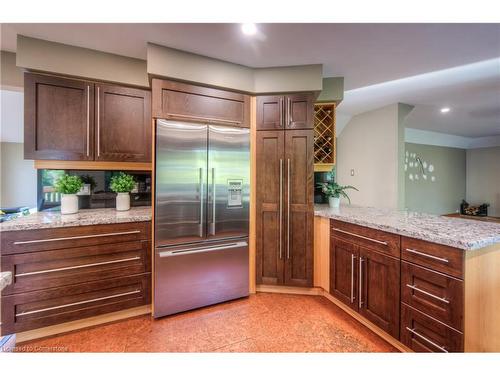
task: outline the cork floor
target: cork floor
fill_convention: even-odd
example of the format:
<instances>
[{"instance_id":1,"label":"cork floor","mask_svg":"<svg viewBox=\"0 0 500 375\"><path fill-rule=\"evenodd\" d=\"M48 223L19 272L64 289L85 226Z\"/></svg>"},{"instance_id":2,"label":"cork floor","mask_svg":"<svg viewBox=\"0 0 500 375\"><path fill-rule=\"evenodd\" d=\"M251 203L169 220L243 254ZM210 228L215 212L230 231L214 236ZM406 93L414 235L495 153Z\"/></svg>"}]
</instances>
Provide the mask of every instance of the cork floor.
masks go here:
<instances>
[{"instance_id":1,"label":"cork floor","mask_svg":"<svg viewBox=\"0 0 500 375\"><path fill-rule=\"evenodd\" d=\"M259 293L250 297L155 320L149 316L142 316L45 339L20 344L16 349L21 352L217 352L398 352L395 348L374 334L324 297L280 294Z\"/></svg>"}]
</instances>

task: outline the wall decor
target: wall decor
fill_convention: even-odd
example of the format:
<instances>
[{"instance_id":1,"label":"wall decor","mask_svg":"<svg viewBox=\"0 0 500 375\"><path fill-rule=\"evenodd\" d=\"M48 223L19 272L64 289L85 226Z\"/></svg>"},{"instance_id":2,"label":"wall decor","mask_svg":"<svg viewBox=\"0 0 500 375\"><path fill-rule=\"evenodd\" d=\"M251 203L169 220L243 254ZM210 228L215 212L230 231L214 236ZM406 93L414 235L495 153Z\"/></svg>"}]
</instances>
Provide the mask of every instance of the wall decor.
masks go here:
<instances>
[{"instance_id":1,"label":"wall decor","mask_svg":"<svg viewBox=\"0 0 500 375\"><path fill-rule=\"evenodd\" d=\"M408 151L405 151L405 160L404 169L410 181L417 181L421 180L425 181L436 182L435 169L434 165L430 162L422 159L420 156L415 153L412 153Z\"/></svg>"}]
</instances>

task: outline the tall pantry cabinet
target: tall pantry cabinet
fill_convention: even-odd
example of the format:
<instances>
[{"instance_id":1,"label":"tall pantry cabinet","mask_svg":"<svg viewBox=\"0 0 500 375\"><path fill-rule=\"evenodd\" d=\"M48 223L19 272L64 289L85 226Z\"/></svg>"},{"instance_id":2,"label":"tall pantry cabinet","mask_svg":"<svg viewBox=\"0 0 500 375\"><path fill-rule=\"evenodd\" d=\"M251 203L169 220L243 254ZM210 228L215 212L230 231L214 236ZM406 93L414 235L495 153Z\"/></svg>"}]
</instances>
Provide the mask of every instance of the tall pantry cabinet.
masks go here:
<instances>
[{"instance_id":1,"label":"tall pantry cabinet","mask_svg":"<svg viewBox=\"0 0 500 375\"><path fill-rule=\"evenodd\" d=\"M309 93L280 96L257 96L257 142L256 146L257 160L256 177L257 181L256 234L256 274L257 284L311 287L313 283L313 222L314 212L313 193L314 189L313 142L313 105L314 95Z\"/></svg>"}]
</instances>

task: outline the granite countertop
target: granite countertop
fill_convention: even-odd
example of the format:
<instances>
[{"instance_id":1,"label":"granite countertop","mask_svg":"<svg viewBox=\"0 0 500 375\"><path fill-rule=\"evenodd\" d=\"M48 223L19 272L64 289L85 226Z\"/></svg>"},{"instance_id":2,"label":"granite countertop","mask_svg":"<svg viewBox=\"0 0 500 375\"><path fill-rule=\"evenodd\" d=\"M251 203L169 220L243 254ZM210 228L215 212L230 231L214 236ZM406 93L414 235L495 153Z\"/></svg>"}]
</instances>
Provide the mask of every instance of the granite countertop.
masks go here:
<instances>
[{"instance_id":1,"label":"granite countertop","mask_svg":"<svg viewBox=\"0 0 500 375\"><path fill-rule=\"evenodd\" d=\"M1 291L7 286L11 284L12 280L12 276L11 272L1 272L0 275L0 291Z\"/></svg>"},{"instance_id":2,"label":"granite countertop","mask_svg":"<svg viewBox=\"0 0 500 375\"><path fill-rule=\"evenodd\" d=\"M150 221L152 214L151 206L143 206L141 207L133 207L127 211L118 211L114 208L90 209L81 209L77 214L63 215L59 212L42 211L1 223L0 224L0 232L23 230L65 227L89 225L123 223L131 222Z\"/></svg>"},{"instance_id":3,"label":"granite countertop","mask_svg":"<svg viewBox=\"0 0 500 375\"><path fill-rule=\"evenodd\" d=\"M500 243L500 224L496 223L484 222L412 212L356 206L352 205L346 206L342 205L338 208L331 208L327 205L315 205L315 215L334 219L397 234L467 250L473 250Z\"/></svg>"}]
</instances>

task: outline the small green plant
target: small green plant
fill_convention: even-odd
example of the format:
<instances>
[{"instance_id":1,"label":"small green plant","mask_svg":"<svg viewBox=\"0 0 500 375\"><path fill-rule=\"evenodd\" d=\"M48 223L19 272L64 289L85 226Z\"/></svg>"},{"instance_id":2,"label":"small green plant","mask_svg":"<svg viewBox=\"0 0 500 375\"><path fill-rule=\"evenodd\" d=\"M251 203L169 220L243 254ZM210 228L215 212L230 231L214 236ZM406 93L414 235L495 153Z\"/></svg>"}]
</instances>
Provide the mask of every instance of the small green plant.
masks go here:
<instances>
[{"instance_id":1,"label":"small green plant","mask_svg":"<svg viewBox=\"0 0 500 375\"><path fill-rule=\"evenodd\" d=\"M79 176L75 176L64 174L55 182L55 188L57 192L64 194L74 194L78 193L83 185L83 183Z\"/></svg>"},{"instance_id":2,"label":"small green plant","mask_svg":"<svg viewBox=\"0 0 500 375\"><path fill-rule=\"evenodd\" d=\"M111 177L110 188L113 192L118 193L125 193L129 192L134 189L135 184L134 176L121 172Z\"/></svg>"},{"instance_id":3,"label":"small green plant","mask_svg":"<svg viewBox=\"0 0 500 375\"><path fill-rule=\"evenodd\" d=\"M351 203L350 199L348 195L345 191L345 190L352 189L358 191L360 191L358 189L350 185L342 186L332 181L333 182L318 183L317 186L321 188L322 192L328 197L340 198L341 196L345 198L349 201L349 205Z\"/></svg>"}]
</instances>

